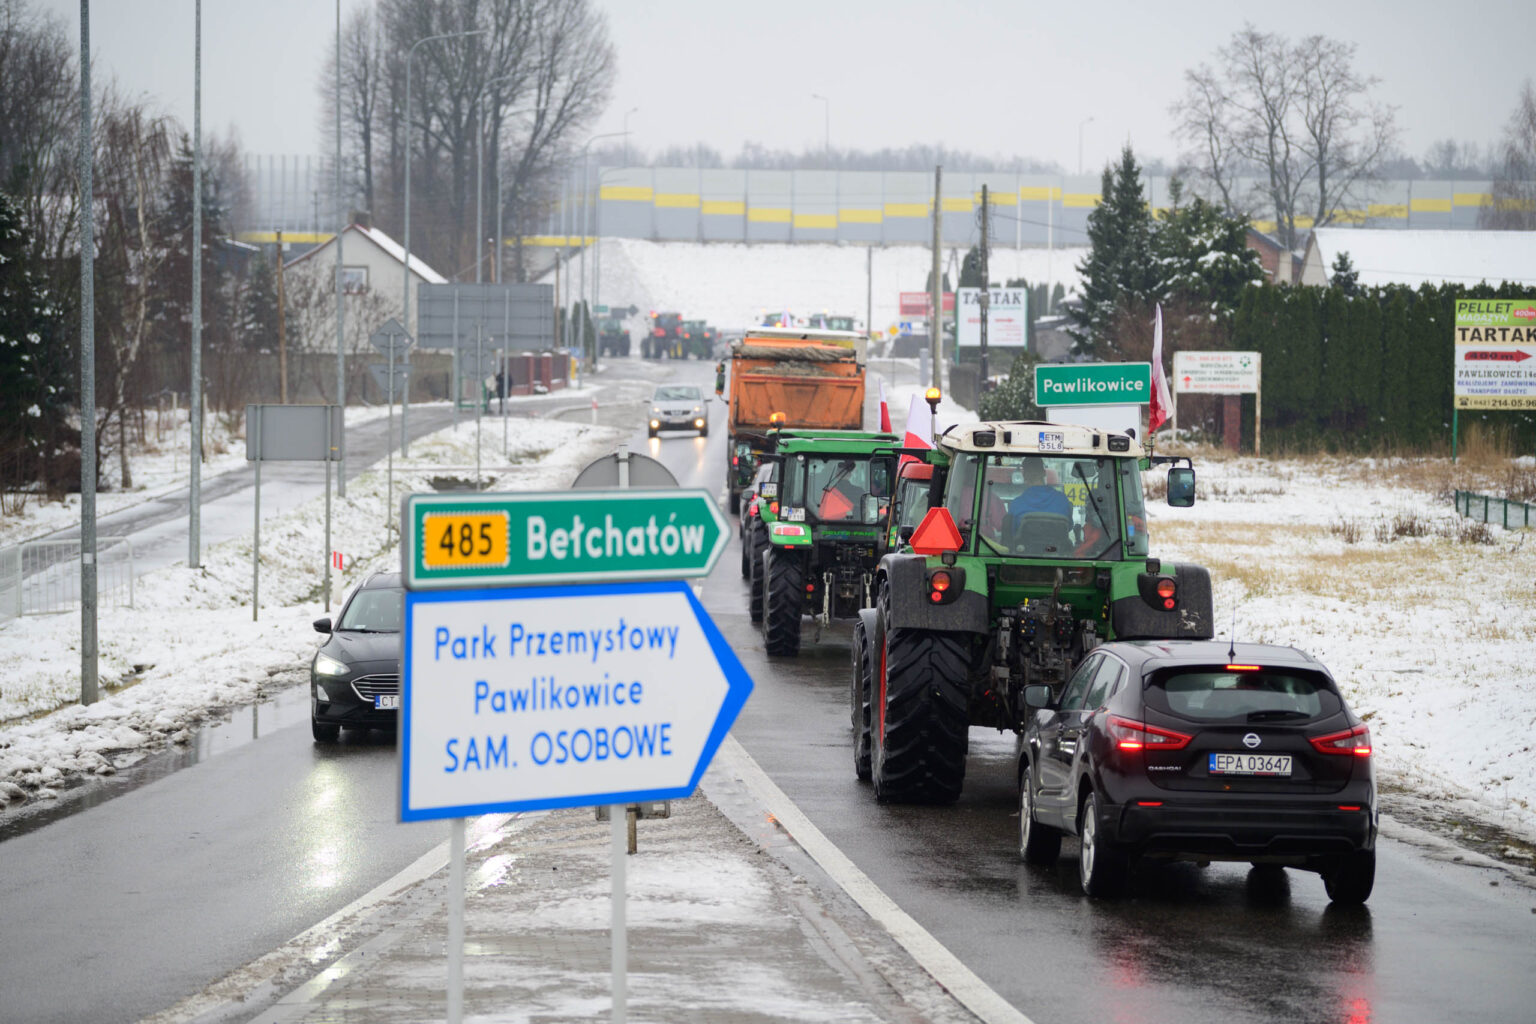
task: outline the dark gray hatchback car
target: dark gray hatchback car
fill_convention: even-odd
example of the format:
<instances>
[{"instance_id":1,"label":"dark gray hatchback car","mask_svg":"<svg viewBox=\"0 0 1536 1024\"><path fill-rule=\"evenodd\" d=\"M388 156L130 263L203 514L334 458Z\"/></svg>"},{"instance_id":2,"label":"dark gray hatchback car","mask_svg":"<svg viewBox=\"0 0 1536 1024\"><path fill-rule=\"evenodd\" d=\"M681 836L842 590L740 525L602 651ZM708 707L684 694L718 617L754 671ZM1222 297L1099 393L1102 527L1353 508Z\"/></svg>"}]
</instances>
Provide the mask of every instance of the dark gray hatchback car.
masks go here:
<instances>
[{"instance_id":1,"label":"dark gray hatchback car","mask_svg":"<svg viewBox=\"0 0 1536 1024\"><path fill-rule=\"evenodd\" d=\"M400 697L401 632L403 617L403 591L399 572L382 572L371 575L349 597L334 624L329 617L315 620L314 629L328 637L314 656L311 668L312 704L312 734L316 741L327 742L336 740L342 727L396 729Z\"/></svg>"},{"instance_id":2,"label":"dark gray hatchback car","mask_svg":"<svg viewBox=\"0 0 1536 1024\"><path fill-rule=\"evenodd\" d=\"M1110 643L1096 647L1083 661L1053 703L1047 686L1031 687L1025 699L1036 710L1019 742L1020 854L1031 863L1052 863L1066 833L1080 837L1079 882L1089 896L1110 896L1120 889L1134 860L1240 861L1318 872L1334 903L1363 903L1373 889L1378 815L1368 727L1350 710L1329 671L1311 656L1288 646L1161 640Z\"/></svg>"}]
</instances>

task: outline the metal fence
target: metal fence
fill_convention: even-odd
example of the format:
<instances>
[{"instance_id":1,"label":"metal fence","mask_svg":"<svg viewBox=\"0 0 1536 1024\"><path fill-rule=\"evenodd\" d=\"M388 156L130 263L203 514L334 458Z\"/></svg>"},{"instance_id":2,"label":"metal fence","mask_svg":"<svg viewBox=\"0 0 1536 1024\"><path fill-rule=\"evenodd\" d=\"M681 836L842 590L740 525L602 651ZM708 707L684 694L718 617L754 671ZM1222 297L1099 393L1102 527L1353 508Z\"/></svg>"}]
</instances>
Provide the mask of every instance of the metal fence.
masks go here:
<instances>
[{"instance_id":1,"label":"metal fence","mask_svg":"<svg viewBox=\"0 0 1536 1024\"><path fill-rule=\"evenodd\" d=\"M1456 491L1454 495L1457 512L1464 517L1502 526L1507 529L1529 528L1536 519L1536 505L1462 491Z\"/></svg>"},{"instance_id":2,"label":"metal fence","mask_svg":"<svg viewBox=\"0 0 1536 1024\"><path fill-rule=\"evenodd\" d=\"M24 615L61 613L78 607L80 602L80 541L29 541L17 547L0 550L0 622ZM125 538L102 538L97 544L97 580L98 602L101 607L134 607L134 562L131 542Z\"/></svg>"}]
</instances>

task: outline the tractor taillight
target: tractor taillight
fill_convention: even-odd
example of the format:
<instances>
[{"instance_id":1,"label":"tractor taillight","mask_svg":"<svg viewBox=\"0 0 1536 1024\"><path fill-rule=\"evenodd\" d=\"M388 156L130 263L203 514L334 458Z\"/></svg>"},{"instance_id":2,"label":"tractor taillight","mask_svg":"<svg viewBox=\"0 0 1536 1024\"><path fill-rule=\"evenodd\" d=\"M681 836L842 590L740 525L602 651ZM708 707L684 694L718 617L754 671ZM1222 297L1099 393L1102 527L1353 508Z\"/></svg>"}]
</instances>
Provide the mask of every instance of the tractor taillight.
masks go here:
<instances>
[{"instance_id":1,"label":"tractor taillight","mask_svg":"<svg viewBox=\"0 0 1536 1024\"><path fill-rule=\"evenodd\" d=\"M779 512L779 503L775 501L770 503L769 509L771 513L777 516Z\"/></svg>"}]
</instances>

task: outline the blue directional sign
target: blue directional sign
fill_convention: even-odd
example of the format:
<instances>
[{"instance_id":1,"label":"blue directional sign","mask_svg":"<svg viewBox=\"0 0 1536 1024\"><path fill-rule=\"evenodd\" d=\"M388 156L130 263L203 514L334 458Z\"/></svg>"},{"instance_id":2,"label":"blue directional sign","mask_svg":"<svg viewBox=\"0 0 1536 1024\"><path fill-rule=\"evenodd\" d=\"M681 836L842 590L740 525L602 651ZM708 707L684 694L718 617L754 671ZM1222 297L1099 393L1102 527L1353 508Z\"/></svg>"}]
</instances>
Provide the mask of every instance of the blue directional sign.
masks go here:
<instances>
[{"instance_id":1,"label":"blue directional sign","mask_svg":"<svg viewBox=\"0 0 1536 1024\"><path fill-rule=\"evenodd\" d=\"M615 805L690 796L754 687L752 681L688 585L681 581L406 592L400 721L401 821L410 821L572 806Z\"/></svg>"}]
</instances>

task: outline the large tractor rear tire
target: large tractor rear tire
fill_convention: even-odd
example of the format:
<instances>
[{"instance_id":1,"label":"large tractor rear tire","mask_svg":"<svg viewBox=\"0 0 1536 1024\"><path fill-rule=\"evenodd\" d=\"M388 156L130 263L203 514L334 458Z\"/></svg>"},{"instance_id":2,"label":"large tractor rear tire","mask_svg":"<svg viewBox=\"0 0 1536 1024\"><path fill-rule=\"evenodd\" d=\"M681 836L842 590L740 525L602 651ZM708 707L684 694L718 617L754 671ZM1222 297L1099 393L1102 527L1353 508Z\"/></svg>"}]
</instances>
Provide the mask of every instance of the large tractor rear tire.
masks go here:
<instances>
[{"instance_id":1,"label":"large tractor rear tire","mask_svg":"<svg viewBox=\"0 0 1536 1024\"><path fill-rule=\"evenodd\" d=\"M861 781L869 781L872 774L871 698L874 654L873 640L866 626L866 615L860 615L855 624L852 645L852 675L850 701L850 713L853 736L853 758L856 776Z\"/></svg>"},{"instance_id":2,"label":"large tractor rear tire","mask_svg":"<svg viewBox=\"0 0 1536 1024\"><path fill-rule=\"evenodd\" d=\"M873 703L873 779L876 797L882 803L950 803L958 798L963 785L968 744L969 717L966 687L969 671L966 635L909 628L886 628L883 650L883 684ZM873 676L878 685L882 677L878 669Z\"/></svg>"},{"instance_id":3,"label":"large tractor rear tire","mask_svg":"<svg viewBox=\"0 0 1536 1024\"><path fill-rule=\"evenodd\" d=\"M786 548L769 546L764 555L765 588L764 631L766 653L771 656L793 657L799 653L804 605L804 555Z\"/></svg>"},{"instance_id":4,"label":"large tractor rear tire","mask_svg":"<svg viewBox=\"0 0 1536 1024\"><path fill-rule=\"evenodd\" d=\"M765 553L758 544L754 543L749 553L750 564L749 587L749 615L752 623L762 623L764 616L766 577L766 570L764 562Z\"/></svg>"}]
</instances>

